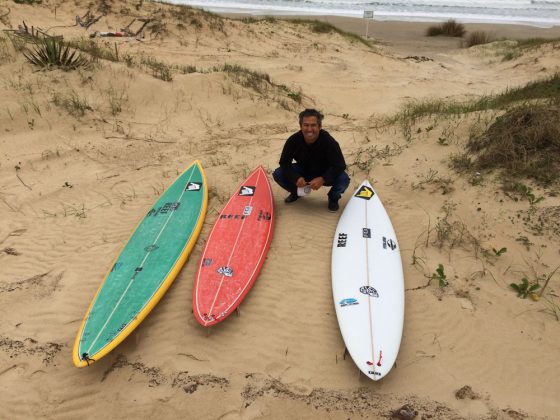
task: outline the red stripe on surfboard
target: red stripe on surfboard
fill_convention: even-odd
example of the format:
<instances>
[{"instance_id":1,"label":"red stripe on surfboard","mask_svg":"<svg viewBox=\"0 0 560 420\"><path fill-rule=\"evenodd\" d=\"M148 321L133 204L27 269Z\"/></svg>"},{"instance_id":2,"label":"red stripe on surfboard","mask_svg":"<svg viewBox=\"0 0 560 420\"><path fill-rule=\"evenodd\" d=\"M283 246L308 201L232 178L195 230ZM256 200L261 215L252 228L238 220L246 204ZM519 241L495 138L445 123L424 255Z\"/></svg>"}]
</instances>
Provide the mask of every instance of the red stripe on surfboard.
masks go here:
<instances>
[{"instance_id":1,"label":"red stripe on surfboard","mask_svg":"<svg viewBox=\"0 0 560 420\"><path fill-rule=\"evenodd\" d=\"M193 292L193 311L196 319L202 326L211 326L227 318L242 301L256 280L264 262L271 241L274 224L274 209L272 193L266 173L259 165L236 190L220 213L211 231L200 259ZM239 193L242 187L256 187L254 195L242 197ZM248 205L252 211L245 218L241 217L246 211ZM231 276L226 274L229 269L233 271Z\"/></svg>"}]
</instances>

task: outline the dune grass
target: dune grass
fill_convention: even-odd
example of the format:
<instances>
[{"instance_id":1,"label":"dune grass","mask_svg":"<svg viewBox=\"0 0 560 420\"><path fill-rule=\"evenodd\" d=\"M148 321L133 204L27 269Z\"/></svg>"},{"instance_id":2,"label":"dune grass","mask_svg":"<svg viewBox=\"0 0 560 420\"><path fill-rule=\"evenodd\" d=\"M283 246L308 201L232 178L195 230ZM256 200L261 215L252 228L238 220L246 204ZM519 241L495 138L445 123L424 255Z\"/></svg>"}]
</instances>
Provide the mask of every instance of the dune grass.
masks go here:
<instances>
[{"instance_id":1,"label":"dune grass","mask_svg":"<svg viewBox=\"0 0 560 420\"><path fill-rule=\"evenodd\" d=\"M197 30L201 30L205 23L210 30L225 33L225 22L227 19L215 13L199 8L187 5L177 4L159 0L158 3L164 4L170 6L169 12L171 16L185 25L194 27Z\"/></svg>"},{"instance_id":2,"label":"dune grass","mask_svg":"<svg viewBox=\"0 0 560 420\"><path fill-rule=\"evenodd\" d=\"M520 57L524 54L548 45L552 45L552 48L556 48L560 47L560 38L545 39L541 38L531 38L529 39L517 40L514 45L508 48L502 53L503 57L503 61L509 61Z\"/></svg>"},{"instance_id":3,"label":"dune grass","mask_svg":"<svg viewBox=\"0 0 560 420\"><path fill-rule=\"evenodd\" d=\"M352 41L361 43L369 48L373 48L373 44L369 41L361 36L351 32L345 31L327 22L317 20L305 19L287 19L288 22L299 25L303 25L309 28L312 32L316 33L327 34L332 33L336 33Z\"/></svg>"},{"instance_id":4,"label":"dune grass","mask_svg":"<svg viewBox=\"0 0 560 420\"><path fill-rule=\"evenodd\" d=\"M142 56L140 60L140 64L144 65L150 69L153 77L157 78L164 81L171 82L173 78L172 66L169 65L153 57L149 56Z\"/></svg>"},{"instance_id":5,"label":"dune grass","mask_svg":"<svg viewBox=\"0 0 560 420\"><path fill-rule=\"evenodd\" d=\"M263 21L269 23L274 23L279 22L277 18L273 16L266 16L262 18L258 18L251 16L247 17L244 17L241 21L246 24L253 24L258 23Z\"/></svg>"},{"instance_id":6,"label":"dune grass","mask_svg":"<svg viewBox=\"0 0 560 420\"><path fill-rule=\"evenodd\" d=\"M537 100L556 100L560 101L560 72L548 78L531 82L526 85L521 87L509 88L503 93L492 95L485 95L476 100L463 102L457 101L448 101L441 99L429 99L421 101L415 101L406 103L401 111L394 116L388 117L387 122L391 124L401 120L407 120L412 121L427 116L436 114L457 115L479 111L483 111L491 109L503 109L517 102Z\"/></svg>"},{"instance_id":7,"label":"dune grass","mask_svg":"<svg viewBox=\"0 0 560 420\"><path fill-rule=\"evenodd\" d=\"M76 91L72 91L66 94L59 92L55 92L52 97L52 103L58 107L63 109L69 114L77 118L85 115L87 111L93 111L93 109L85 97L80 97Z\"/></svg>"},{"instance_id":8,"label":"dune grass","mask_svg":"<svg viewBox=\"0 0 560 420\"><path fill-rule=\"evenodd\" d=\"M109 42L101 42L95 41L91 39L85 39L81 39L68 41L68 45L74 48L90 55L93 61L97 61L101 59L115 62L119 62L119 56L117 44L116 42L113 47Z\"/></svg>"},{"instance_id":9,"label":"dune grass","mask_svg":"<svg viewBox=\"0 0 560 420\"><path fill-rule=\"evenodd\" d=\"M469 33L466 39L463 44L465 48L469 48L476 45L480 45L487 44L494 41L493 36L483 31L473 31L475 32Z\"/></svg>"},{"instance_id":10,"label":"dune grass","mask_svg":"<svg viewBox=\"0 0 560 420\"><path fill-rule=\"evenodd\" d=\"M483 32L473 32L463 42L463 46L467 48L476 45L481 45L489 43L493 43L485 52L501 57L502 61L510 61L518 58L528 53L547 47L554 49L560 48L560 38L534 38L513 40L499 39L495 39L490 35Z\"/></svg>"},{"instance_id":11,"label":"dune grass","mask_svg":"<svg viewBox=\"0 0 560 420\"><path fill-rule=\"evenodd\" d=\"M4 63L12 62L14 59L14 52L10 45L9 46L9 41L8 37L0 36L0 65Z\"/></svg>"},{"instance_id":12,"label":"dune grass","mask_svg":"<svg viewBox=\"0 0 560 420\"><path fill-rule=\"evenodd\" d=\"M550 44L555 47L560 46L560 38L552 38L548 39L544 38L528 38L530 39L517 40L517 46L520 48L525 50L538 48L542 46Z\"/></svg>"},{"instance_id":13,"label":"dune grass","mask_svg":"<svg viewBox=\"0 0 560 420\"><path fill-rule=\"evenodd\" d=\"M330 23L314 19L309 19L289 18L284 20L290 23L304 26L311 30L312 32L322 34L336 33L348 39L353 42L358 42L363 44L372 49L373 43L357 34L343 30ZM264 21L271 24L277 23L280 19L271 16L267 16L263 18L246 17L241 20L244 23L249 24L253 24Z\"/></svg>"},{"instance_id":14,"label":"dune grass","mask_svg":"<svg viewBox=\"0 0 560 420\"><path fill-rule=\"evenodd\" d=\"M267 87L272 85L272 82L268 74L248 69L239 65L226 64L214 67L212 71L219 72L224 72L232 76L233 80L243 86L252 89L258 93L263 93L266 91Z\"/></svg>"},{"instance_id":15,"label":"dune grass","mask_svg":"<svg viewBox=\"0 0 560 420\"><path fill-rule=\"evenodd\" d=\"M401 123L405 133L410 133L412 125L417 119L431 115L462 115L474 112L493 110L506 110L480 133L472 134L466 147L466 152L451 156L451 166L460 172L491 170L495 169L500 170L502 179L530 178L540 184L546 186L560 180L560 72L550 77L532 82L520 87L511 88L500 94L484 96L476 100L463 102L436 99L407 103L399 113L386 119L387 124Z\"/></svg>"},{"instance_id":16,"label":"dune grass","mask_svg":"<svg viewBox=\"0 0 560 420\"><path fill-rule=\"evenodd\" d=\"M226 64L220 66L216 66L209 70L212 72L225 72L233 82L252 90L258 94L271 99L279 104L283 108L289 110L302 104L304 99L304 94L300 91L292 91L286 85L275 83L267 73L252 70L236 64Z\"/></svg>"}]
</instances>

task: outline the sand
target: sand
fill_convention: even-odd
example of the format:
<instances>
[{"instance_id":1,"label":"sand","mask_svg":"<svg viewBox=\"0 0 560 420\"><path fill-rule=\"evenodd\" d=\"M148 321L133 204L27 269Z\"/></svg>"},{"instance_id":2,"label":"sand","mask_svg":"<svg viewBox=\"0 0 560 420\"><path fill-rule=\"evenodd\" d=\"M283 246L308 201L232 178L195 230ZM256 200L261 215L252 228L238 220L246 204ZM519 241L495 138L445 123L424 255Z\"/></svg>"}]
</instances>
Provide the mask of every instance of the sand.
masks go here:
<instances>
[{"instance_id":1,"label":"sand","mask_svg":"<svg viewBox=\"0 0 560 420\"><path fill-rule=\"evenodd\" d=\"M532 208L525 199L514 200L503 192L494 172L474 178L449 168L451 156L462 152L470 134L498 115L499 111L454 117L428 116L410 125L385 122L409 101L435 98L463 100L499 92L560 71L558 50L549 45L502 62L508 42L464 49L457 39L424 37L428 23L374 22L369 31L373 49L336 34L318 34L301 25L279 21L245 22L178 13L172 6L131 1L98 3L90 8L96 17L103 6L108 14L87 30L75 25L75 15L84 16L90 2L45 2L41 5L0 4L1 29L14 29L23 22L69 39L86 38L95 31L120 30L136 16L158 18L143 38L95 38L111 52L117 48L120 61L101 60L90 69L75 71L37 71L3 36L0 50L0 417L8 419L48 418L339 419L386 418L406 404L423 419L490 419L557 418L559 411L560 275L556 272L541 300L519 299L508 284L550 276L559 261L558 196L529 182L535 195L545 197ZM199 326L190 312L193 280L201 249L219 210L245 176L259 164L274 171L285 139L298 129L297 113L305 107L316 107L325 113L324 127L342 144L352 182L340 205L364 178L374 184L393 222L402 252L406 289L405 330L396 367L379 383L365 378L345 354L331 295L330 260L332 239L339 215L326 212L326 190L320 190L289 206L283 203L285 192L273 184L277 217L274 238L262 273L241 307L240 316L233 316L209 331ZM209 209L197 247L166 295L141 326L110 354L86 369L74 368L71 353L77 329L104 274L142 216L174 178L196 158L206 169L210 190ZM560 37L560 28L467 25L467 30L485 28L504 38ZM225 63L268 74L272 82L243 87L244 78L219 70ZM344 29L361 33L365 24L361 20L327 18ZM429 279L441 263L450 283L444 288ZM498 257L493 250L508 249Z\"/></svg>"}]
</instances>

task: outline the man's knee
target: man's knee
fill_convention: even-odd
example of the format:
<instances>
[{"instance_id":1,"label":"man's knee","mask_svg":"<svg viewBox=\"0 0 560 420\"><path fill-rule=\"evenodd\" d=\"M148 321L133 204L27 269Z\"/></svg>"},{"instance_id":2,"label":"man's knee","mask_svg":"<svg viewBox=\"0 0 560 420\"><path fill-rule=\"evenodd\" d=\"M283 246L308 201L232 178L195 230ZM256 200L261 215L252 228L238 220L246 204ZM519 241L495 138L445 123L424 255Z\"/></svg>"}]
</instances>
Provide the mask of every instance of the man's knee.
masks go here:
<instances>
[{"instance_id":1,"label":"man's knee","mask_svg":"<svg viewBox=\"0 0 560 420\"><path fill-rule=\"evenodd\" d=\"M278 183L280 183L283 179L282 171L281 167L279 167L275 169L272 175L274 180Z\"/></svg>"},{"instance_id":2,"label":"man's knee","mask_svg":"<svg viewBox=\"0 0 560 420\"><path fill-rule=\"evenodd\" d=\"M343 184L346 186L344 187L348 187L350 183L350 179L349 175L345 172L342 172L341 177L342 175Z\"/></svg>"},{"instance_id":3,"label":"man's knee","mask_svg":"<svg viewBox=\"0 0 560 420\"><path fill-rule=\"evenodd\" d=\"M346 172L342 172L337 178L335 182L339 187L344 189L345 190L347 189L350 183L350 178Z\"/></svg>"}]
</instances>

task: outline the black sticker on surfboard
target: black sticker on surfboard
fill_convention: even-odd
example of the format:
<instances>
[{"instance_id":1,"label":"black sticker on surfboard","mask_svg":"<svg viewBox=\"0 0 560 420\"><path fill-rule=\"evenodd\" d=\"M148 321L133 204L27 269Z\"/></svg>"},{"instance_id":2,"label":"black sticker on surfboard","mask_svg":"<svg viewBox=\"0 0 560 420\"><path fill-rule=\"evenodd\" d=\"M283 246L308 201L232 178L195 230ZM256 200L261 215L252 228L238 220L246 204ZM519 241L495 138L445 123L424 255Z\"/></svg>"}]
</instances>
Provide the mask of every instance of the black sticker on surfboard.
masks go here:
<instances>
[{"instance_id":1,"label":"black sticker on surfboard","mask_svg":"<svg viewBox=\"0 0 560 420\"><path fill-rule=\"evenodd\" d=\"M263 221L267 222L271 220L271 216L272 217L270 213L262 210L260 210L257 219L257 221Z\"/></svg>"},{"instance_id":2,"label":"black sticker on surfboard","mask_svg":"<svg viewBox=\"0 0 560 420\"><path fill-rule=\"evenodd\" d=\"M362 230L363 238L371 239L371 229L369 228L363 228Z\"/></svg>"},{"instance_id":3,"label":"black sticker on surfboard","mask_svg":"<svg viewBox=\"0 0 560 420\"><path fill-rule=\"evenodd\" d=\"M239 193L239 196L253 196L255 193L256 187L254 186L241 186Z\"/></svg>"},{"instance_id":4,"label":"black sticker on surfboard","mask_svg":"<svg viewBox=\"0 0 560 420\"><path fill-rule=\"evenodd\" d=\"M346 247L348 236L346 233L340 233L338 234L337 247Z\"/></svg>"},{"instance_id":5,"label":"black sticker on surfboard","mask_svg":"<svg viewBox=\"0 0 560 420\"><path fill-rule=\"evenodd\" d=\"M374 287L370 286L363 286L359 288L360 292L369 296L372 297L378 298L379 296L378 292L377 291Z\"/></svg>"},{"instance_id":6,"label":"black sticker on surfboard","mask_svg":"<svg viewBox=\"0 0 560 420\"><path fill-rule=\"evenodd\" d=\"M185 190L186 191L200 191L202 187L202 183L194 182L190 182L186 185Z\"/></svg>"},{"instance_id":7,"label":"black sticker on surfboard","mask_svg":"<svg viewBox=\"0 0 560 420\"><path fill-rule=\"evenodd\" d=\"M233 275L233 270L232 268L227 266L223 266L223 267L218 268L217 272L222 275L226 277L232 277Z\"/></svg>"},{"instance_id":8,"label":"black sticker on surfboard","mask_svg":"<svg viewBox=\"0 0 560 420\"><path fill-rule=\"evenodd\" d=\"M236 214L222 214L221 216L220 214L220 219L224 219L241 220L245 219L249 216L246 215Z\"/></svg>"},{"instance_id":9,"label":"black sticker on surfboard","mask_svg":"<svg viewBox=\"0 0 560 420\"><path fill-rule=\"evenodd\" d=\"M374 193L373 189L369 187L364 185L358 191L355 195L355 197L361 198L367 200L371 199L375 193Z\"/></svg>"},{"instance_id":10,"label":"black sticker on surfboard","mask_svg":"<svg viewBox=\"0 0 560 420\"><path fill-rule=\"evenodd\" d=\"M383 248L385 249L390 248L388 249L395 250L397 247L397 245L395 241L391 239L387 239L386 237L383 237Z\"/></svg>"}]
</instances>

